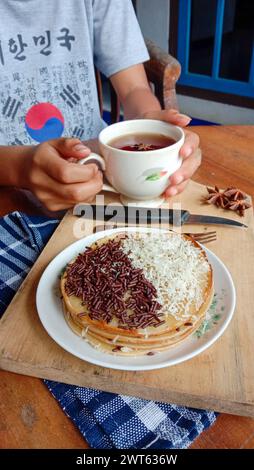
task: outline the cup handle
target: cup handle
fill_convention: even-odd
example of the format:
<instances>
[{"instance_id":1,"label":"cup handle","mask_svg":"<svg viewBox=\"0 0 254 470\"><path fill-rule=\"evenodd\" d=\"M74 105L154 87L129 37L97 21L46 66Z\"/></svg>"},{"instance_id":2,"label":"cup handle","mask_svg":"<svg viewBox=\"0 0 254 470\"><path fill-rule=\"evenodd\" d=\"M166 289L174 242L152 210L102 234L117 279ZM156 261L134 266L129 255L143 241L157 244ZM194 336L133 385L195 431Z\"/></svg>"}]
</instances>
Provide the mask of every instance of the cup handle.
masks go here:
<instances>
[{"instance_id":1,"label":"cup handle","mask_svg":"<svg viewBox=\"0 0 254 470\"><path fill-rule=\"evenodd\" d=\"M101 156L95 153L91 153L89 156L82 159L78 161L78 164L85 164L89 162L90 161L95 161L99 163L100 168L102 172L105 172L106 168L105 161ZM118 195L118 191L114 189L111 185L107 184L103 184L102 190L117 193Z\"/></svg>"}]
</instances>

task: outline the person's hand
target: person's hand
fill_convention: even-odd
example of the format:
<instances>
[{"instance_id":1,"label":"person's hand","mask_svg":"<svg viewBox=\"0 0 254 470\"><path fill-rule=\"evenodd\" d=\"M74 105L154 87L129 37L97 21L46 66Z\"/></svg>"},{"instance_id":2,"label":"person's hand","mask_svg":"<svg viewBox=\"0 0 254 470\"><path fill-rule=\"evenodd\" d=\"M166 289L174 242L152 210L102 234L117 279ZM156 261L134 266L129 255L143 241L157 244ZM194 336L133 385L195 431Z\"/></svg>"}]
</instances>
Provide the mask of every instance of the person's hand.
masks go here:
<instances>
[{"instance_id":1,"label":"person's hand","mask_svg":"<svg viewBox=\"0 0 254 470\"><path fill-rule=\"evenodd\" d=\"M94 197L102 188L102 174L96 164L78 165L77 161L89 155L91 151L79 139L73 138L59 138L61 139L51 140L31 148L29 155L24 160L25 187L33 192L39 200L43 203L45 207L51 211L56 211L69 208L80 202L90 202Z\"/></svg>"},{"instance_id":2,"label":"person's hand","mask_svg":"<svg viewBox=\"0 0 254 470\"><path fill-rule=\"evenodd\" d=\"M199 139L198 135L188 130L185 130L185 141L180 151L180 155L182 156L183 162L180 168L169 178L169 186L165 192L165 196L168 197L174 196L184 190L192 176L201 164L201 153L198 149L199 145ZM156 119L168 122L181 127L186 127L191 120L191 118L178 112L177 110L172 109L170 110L158 110L145 113L142 117L149 119Z\"/></svg>"}]
</instances>

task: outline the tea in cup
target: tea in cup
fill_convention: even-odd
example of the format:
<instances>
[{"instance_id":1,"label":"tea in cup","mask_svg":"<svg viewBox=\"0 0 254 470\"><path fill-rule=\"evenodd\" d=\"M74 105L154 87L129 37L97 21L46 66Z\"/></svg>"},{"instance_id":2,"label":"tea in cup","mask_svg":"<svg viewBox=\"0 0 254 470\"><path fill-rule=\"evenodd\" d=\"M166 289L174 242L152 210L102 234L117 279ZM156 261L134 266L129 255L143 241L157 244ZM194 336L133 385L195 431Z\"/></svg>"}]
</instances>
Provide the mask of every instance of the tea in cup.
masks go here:
<instances>
[{"instance_id":1,"label":"tea in cup","mask_svg":"<svg viewBox=\"0 0 254 470\"><path fill-rule=\"evenodd\" d=\"M181 166L182 160L178 153L184 142L184 133L181 128L162 121L146 119L140 119L136 120L124 121L109 126L101 131L98 139L99 143L100 155L93 153L78 162L81 164L87 163L92 160L98 162L110 185L107 184L103 185L103 190L116 192L120 194L121 201L125 204L130 203L143 205L158 206L164 201L163 194L169 184L168 178Z\"/></svg>"}]
</instances>

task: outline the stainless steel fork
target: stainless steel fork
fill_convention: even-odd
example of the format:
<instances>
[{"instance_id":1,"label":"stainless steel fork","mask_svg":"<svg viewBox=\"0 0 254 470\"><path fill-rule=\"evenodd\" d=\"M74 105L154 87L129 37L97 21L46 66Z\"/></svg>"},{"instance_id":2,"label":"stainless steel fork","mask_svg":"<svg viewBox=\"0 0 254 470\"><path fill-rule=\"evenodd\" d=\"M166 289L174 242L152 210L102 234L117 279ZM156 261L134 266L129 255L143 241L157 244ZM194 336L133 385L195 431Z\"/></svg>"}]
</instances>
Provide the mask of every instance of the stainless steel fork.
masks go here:
<instances>
[{"instance_id":1,"label":"stainless steel fork","mask_svg":"<svg viewBox=\"0 0 254 470\"><path fill-rule=\"evenodd\" d=\"M217 237L216 231L211 231L209 232L190 233L183 232L186 234L184 235L186 235L198 242L202 244L208 243L211 242L216 241Z\"/></svg>"}]
</instances>

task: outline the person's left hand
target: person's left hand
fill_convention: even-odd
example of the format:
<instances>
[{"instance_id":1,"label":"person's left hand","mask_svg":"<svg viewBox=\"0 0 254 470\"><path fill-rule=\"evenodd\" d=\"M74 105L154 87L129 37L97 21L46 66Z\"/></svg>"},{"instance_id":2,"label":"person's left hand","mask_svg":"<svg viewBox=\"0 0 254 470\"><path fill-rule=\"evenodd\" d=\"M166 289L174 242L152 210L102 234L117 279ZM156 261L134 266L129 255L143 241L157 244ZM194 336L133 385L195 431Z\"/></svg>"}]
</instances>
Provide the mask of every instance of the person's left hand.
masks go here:
<instances>
[{"instance_id":1,"label":"person's left hand","mask_svg":"<svg viewBox=\"0 0 254 470\"><path fill-rule=\"evenodd\" d=\"M165 196L168 197L174 196L184 190L192 176L201 164L201 153L198 149L199 145L199 136L189 130L185 130L185 141L180 151L180 155L183 157L183 162L181 166L169 179L169 186L165 192ZM186 115L180 114L175 108L170 110L158 110L145 113L142 117L146 119L158 119L182 127L186 127L192 119Z\"/></svg>"}]
</instances>

